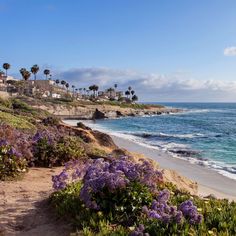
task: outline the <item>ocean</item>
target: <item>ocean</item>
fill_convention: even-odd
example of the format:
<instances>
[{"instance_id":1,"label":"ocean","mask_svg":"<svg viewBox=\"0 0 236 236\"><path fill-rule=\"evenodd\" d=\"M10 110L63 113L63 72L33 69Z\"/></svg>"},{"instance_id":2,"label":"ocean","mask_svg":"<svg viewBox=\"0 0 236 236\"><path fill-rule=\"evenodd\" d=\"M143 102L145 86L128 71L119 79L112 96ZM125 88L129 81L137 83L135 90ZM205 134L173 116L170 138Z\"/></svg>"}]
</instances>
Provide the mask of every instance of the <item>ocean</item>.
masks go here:
<instances>
[{"instance_id":1,"label":"ocean","mask_svg":"<svg viewBox=\"0 0 236 236\"><path fill-rule=\"evenodd\" d=\"M175 158L180 158L195 164L203 166L206 168L212 169L225 176L236 180L236 103L163 103L163 105L170 107L181 108L185 111L181 113L139 117L128 117L116 119L97 120L96 122L90 124L92 127L123 138L128 139L145 146L166 152Z\"/></svg>"}]
</instances>

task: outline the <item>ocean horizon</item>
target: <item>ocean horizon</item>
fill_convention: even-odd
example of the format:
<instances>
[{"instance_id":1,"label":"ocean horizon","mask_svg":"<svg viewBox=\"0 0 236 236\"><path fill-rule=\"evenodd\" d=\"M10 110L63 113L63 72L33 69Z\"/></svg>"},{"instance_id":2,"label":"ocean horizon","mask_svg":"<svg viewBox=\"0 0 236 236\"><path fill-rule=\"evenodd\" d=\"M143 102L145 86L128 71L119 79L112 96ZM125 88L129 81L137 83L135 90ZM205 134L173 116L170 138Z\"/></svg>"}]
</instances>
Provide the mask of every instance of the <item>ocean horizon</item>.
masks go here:
<instances>
[{"instance_id":1,"label":"ocean horizon","mask_svg":"<svg viewBox=\"0 0 236 236\"><path fill-rule=\"evenodd\" d=\"M229 178L236 180L236 103L157 103L153 102L152 104L161 104L170 107L180 108L184 111L180 113L137 117L129 117L114 119L97 120L88 124L93 128L97 129L122 138L130 140L144 146L166 152L175 158L179 158L215 171Z\"/></svg>"}]
</instances>

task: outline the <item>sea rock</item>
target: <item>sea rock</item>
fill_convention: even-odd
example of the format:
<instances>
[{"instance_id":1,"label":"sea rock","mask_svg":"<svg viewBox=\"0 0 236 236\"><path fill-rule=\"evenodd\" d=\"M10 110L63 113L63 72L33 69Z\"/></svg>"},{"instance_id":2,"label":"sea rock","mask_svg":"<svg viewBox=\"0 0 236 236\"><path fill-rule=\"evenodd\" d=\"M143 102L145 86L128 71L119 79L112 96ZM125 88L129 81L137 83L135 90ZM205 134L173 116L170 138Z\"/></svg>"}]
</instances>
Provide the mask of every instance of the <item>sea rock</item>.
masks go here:
<instances>
[{"instance_id":1,"label":"sea rock","mask_svg":"<svg viewBox=\"0 0 236 236\"><path fill-rule=\"evenodd\" d=\"M93 134L93 135L96 139L98 143L102 146L108 147L111 148L117 148L117 147L111 137L108 135L99 131L92 131L91 134Z\"/></svg>"},{"instance_id":2,"label":"sea rock","mask_svg":"<svg viewBox=\"0 0 236 236\"><path fill-rule=\"evenodd\" d=\"M120 117L124 116L120 111L116 111L117 118L118 117Z\"/></svg>"},{"instance_id":3,"label":"sea rock","mask_svg":"<svg viewBox=\"0 0 236 236\"><path fill-rule=\"evenodd\" d=\"M171 149L173 150L169 150L170 152L183 156L187 157L191 156L195 156L199 154L199 152L198 151L190 150L175 150Z\"/></svg>"},{"instance_id":4,"label":"sea rock","mask_svg":"<svg viewBox=\"0 0 236 236\"><path fill-rule=\"evenodd\" d=\"M85 130L93 130L91 128L85 125L81 122L78 122L77 125L77 127Z\"/></svg>"},{"instance_id":5,"label":"sea rock","mask_svg":"<svg viewBox=\"0 0 236 236\"><path fill-rule=\"evenodd\" d=\"M102 112L97 109L96 109L93 115L93 119L101 119L108 118L104 115L106 114Z\"/></svg>"}]
</instances>

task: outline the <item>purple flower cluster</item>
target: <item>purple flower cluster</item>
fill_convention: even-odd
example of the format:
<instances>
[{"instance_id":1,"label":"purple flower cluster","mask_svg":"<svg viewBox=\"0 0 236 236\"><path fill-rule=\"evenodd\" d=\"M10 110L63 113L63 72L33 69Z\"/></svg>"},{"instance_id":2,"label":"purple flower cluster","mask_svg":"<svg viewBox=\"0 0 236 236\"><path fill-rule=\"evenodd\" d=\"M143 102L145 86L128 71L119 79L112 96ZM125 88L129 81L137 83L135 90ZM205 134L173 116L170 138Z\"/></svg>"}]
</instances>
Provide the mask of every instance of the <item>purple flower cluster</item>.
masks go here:
<instances>
[{"instance_id":1,"label":"purple flower cluster","mask_svg":"<svg viewBox=\"0 0 236 236\"><path fill-rule=\"evenodd\" d=\"M179 206L179 209L183 214L186 219L188 219L190 224L198 224L202 222L203 216L197 212L197 207L195 206L194 205L192 201L190 200L188 200L184 202Z\"/></svg>"},{"instance_id":2,"label":"purple flower cluster","mask_svg":"<svg viewBox=\"0 0 236 236\"><path fill-rule=\"evenodd\" d=\"M136 181L141 183L153 189L159 183L163 181L162 173L154 168L150 162L145 160L140 160L138 163L134 161L134 159L130 157L125 156L118 159L112 159L108 160L100 159L87 161L86 163L76 163L72 162L68 163L62 173L57 176L53 176L53 185L56 190L62 189L66 187L69 183L81 180L82 182L82 186L80 194L80 197L84 202L87 207L93 209L100 209L96 202L93 198L94 194L102 192L104 188L108 189L110 192L114 192L115 190L124 188L131 182ZM70 173L69 176L65 173Z\"/></svg>"},{"instance_id":3,"label":"purple flower cluster","mask_svg":"<svg viewBox=\"0 0 236 236\"><path fill-rule=\"evenodd\" d=\"M149 236L149 233L144 233L145 229L144 225L142 224L139 225L139 226L135 228L135 230L128 235L133 236Z\"/></svg>"},{"instance_id":4,"label":"purple flower cluster","mask_svg":"<svg viewBox=\"0 0 236 236\"><path fill-rule=\"evenodd\" d=\"M0 140L0 144L1 152L8 155L18 157L18 158L22 157L22 154L16 150L13 146L11 146L7 140Z\"/></svg>"},{"instance_id":5,"label":"purple flower cluster","mask_svg":"<svg viewBox=\"0 0 236 236\"><path fill-rule=\"evenodd\" d=\"M174 206L168 205L168 202L170 195L169 191L166 189L164 190L159 192L158 197L157 195L157 200L154 200L150 209L147 208L147 206L144 206L142 210L149 218L152 218L157 219L164 223L177 222L175 223L180 224L182 222L184 218L189 221L190 224L198 224L202 222L203 216L197 212L197 207L191 202L193 201L188 200L182 203L181 204L178 209Z\"/></svg>"},{"instance_id":6,"label":"purple flower cluster","mask_svg":"<svg viewBox=\"0 0 236 236\"><path fill-rule=\"evenodd\" d=\"M1 138L0 142L0 146L4 145L8 145L12 147L12 150L10 150L10 154L18 156L21 156L27 159L28 160L32 158L31 147L30 149L31 144L30 139L30 135L26 133L11 127L7 125L0 125L0 138Z\"/></svg>"},{"instance_id":7,"label":"purple flower cluster","mask_svg":"<svg viewBox=\"0 0 236 236\"><path fill-rule=\"evenodd\" d=\"M80 160L74 160L67 162L65 165L65 167L59 175L56 175L52 176L53 188L56 190L60 190L66 188L67 185L69 184L77 181L83 177L88 166L88 163L85 163Z\"/></svg>"},{"instance_id":8,"label":"purple flower cluster","mask_svg":"<svg viewBox=\"0 0 236 236\"><path fill-rule=\"evenodd\" d=\"M67 181L69 177L68 173L64 170L58 175L52 176L53 186L54 189L64 189L66 186Z\"/></svg>"},{"instance_id":9,"label":"purple flower cluster","mask_svg":"<svg viewBox=\"0 0 236 236\"><path fill-rule=\"evenodd\" d=\"M54 144L56 139L58 139L57 135L55 135L55 133L47 131L49 130L44 130L40 132L38 132L34 135L32 139L34 143L37 143L44 139L47 140L47 141L49 145L53 145Z\"/></svg>"},{"instance_id":10,"label":"purple flower cluster","mask_svg":"<svg viewBox=\"0 0 236 236\"><path fill-rule=\"evenodd\" d=\"M144 206L142 210L149 218L157 219L166 224L172 222L181 223L183 216L182 212L179 210L174 206L169 205L168 202L170 195L169 191L165 189L165 190L159 192L159 193L156 200L153 201L150 209L147 208L147 206Z\"/></svg>"}]
</instances>

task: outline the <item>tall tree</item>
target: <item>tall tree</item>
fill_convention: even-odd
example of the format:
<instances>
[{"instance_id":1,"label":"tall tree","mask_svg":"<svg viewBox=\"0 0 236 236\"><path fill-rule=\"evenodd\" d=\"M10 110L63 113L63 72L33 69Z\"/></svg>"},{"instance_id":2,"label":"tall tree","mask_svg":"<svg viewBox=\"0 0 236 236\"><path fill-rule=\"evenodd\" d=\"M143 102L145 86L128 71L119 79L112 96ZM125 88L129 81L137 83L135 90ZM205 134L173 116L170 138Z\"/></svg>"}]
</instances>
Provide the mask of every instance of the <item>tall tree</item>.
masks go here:
<instances>
[{"instance_id":1,"label":"tall tree","mask_svg":"<svg viewBox=\"0 0 236 236\"><path fill-rule=\"evenodd\" d=\"M132 101L134 102L138 100L138 96L134 95L132 97Z\"/></svg>"},{"instance_id":2,"label":"tall tree","mask_svg":"<svg viewBox=\"0 0 236 236\"><path fill-rule=\"evenodd\" d=\"M34 80L36 80L36 74L37 74L39 70L39 66L36 64L31 67L31 71L34 75Z\"/></svg>"},{"instance_id":3,"label":"tall tree","mask_svg":"<svg viewBox=\"0 0 236 236\"><path fill-rule=\"evenodd\" d=\"M89 85L89 90L93 91L93 94L95 98L96 96L96 91L98 91L99 87L96 85L91 85L90 87Z\"/></svg>"},{"instance_id":4,"label":"tall tree","mask_svg":"<svg viewBox=\"0 0 236 236\"><path fill-rule=\"evenodd\" d=\"M57 86L59 85L60 81L59 79L56 79L55 84L56 82Z\"/></svg>"},{"instance_id":5,"label":"tall tree","mask_svg":"<svg viewBox=\"0 0 236 236\"><path fill-rule=\"evenodd\" d=\"M112 92L114 92L114 88L110 87L112 88L110 88L106 91L109 92L109 97L111 100L112 96Z\"/></svg>"},{"instance_id":6,"label":"tall tree","mask_svg":"<svg viewBox=\"0 0 236 236\"><path fill-rule=\"evenodd\" d=\"M66 83L67 82L63 80L62 79L61 84L63 87L64 88Z\"/></svg>"},{"instance_id":7,"label":"tall tree","mask_svg":"<svg viewBox=\"0 0 236 236\"><path fill-rule=\"evenodd\" d=\"M45 69L44 72L44 73L46 77L47 80L48 78L49 73L50 75L50 70L49 69Z\"/></svg>"},{"instance_id":8,"label":"tall tree","mask_svg":"<svg viewBox=\"0 0 236 236\"><path fill-rule=\"evenodd\" d=\"M125 94L127 97L127 99L130 95L130 91L128 89L125 93Z\"/></svg>"},{"instance_id":9,"label":"tall tree","mask_svg":"<svg viewBox=\"0 0 236 236\"><path fill-rule=\"evenodd\" d=\"M23 79L26 81L29 80L29 79L31 75L31 73L24 68L21 68L20 71L21 74Z\"/></svg>"},{"instance_id":10,"label":"tall tree","mask_svg":"<svg viewBox=\"0 0 236 236\"><path fill-rule=\"evenodd\" d=\"M26 68L21 68L20 71L20 75L21 73L23 80L24 78L24 73L27 71Z\"/></svg>"},{"instance_id":11,"label":"tall tree","mask_svg":"<svg viewBox=\"0 0 236 236\"><path fill-rule=\"evenodd\" d=\"M12 66L8 63L4 63L3 65L3 69L4 68L6 72L5 74L7 77L7 72L10 68Z\"/></svg>"},{"instance_id":12,"label":"tall tree","mask_svg":"<svg viewBox=\"0 0 236 236\"><path fill-rule=\"evenodd\" d=\"M132 96L136 93L135 92L134 90L131 90L131 94Z\"/></svg>"},{"instance_id":13,"label":"tall tree","mask_svg":"<svg viewBox=\"0 0 236 236\"><path fill-rule=\"evenodd\" d=\"M71 86L72 88L73 95L74 97L75 87L74 85Z\"/></svg>"},{"instance_id":14,"label":"tall tree","mask_svg":"<svg viewBox=\"0 0 236 236\"><path fill-rule=\"evenodd\" d=\"M69 83L66 83L65 85L67 89L68 92L69 89Z\"/></svg>"},{"instance_id":15,"label":"tall tree","mask_svg":"<svg viewBox=\"0 0 236 236\"><path fill-rule=\"evenodd\" d=\"M128 90L131 91L132 89L131 85L130 87L129 85Z\"/></svg>"}]
</instances>

